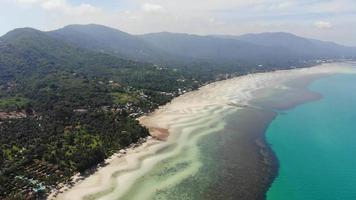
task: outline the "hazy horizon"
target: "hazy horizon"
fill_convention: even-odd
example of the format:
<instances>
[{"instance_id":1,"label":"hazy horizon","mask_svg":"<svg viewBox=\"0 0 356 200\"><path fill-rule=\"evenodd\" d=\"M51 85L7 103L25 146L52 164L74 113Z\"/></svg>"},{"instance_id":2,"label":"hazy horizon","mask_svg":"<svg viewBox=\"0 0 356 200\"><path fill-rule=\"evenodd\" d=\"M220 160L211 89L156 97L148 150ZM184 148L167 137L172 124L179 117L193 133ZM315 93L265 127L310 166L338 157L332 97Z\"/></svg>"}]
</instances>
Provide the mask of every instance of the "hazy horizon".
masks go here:
<instances>
[{"instance_id":1,"label":"hazy horizon","mask_svg":"<svg viewBox=\"0 0 356 200\"><path fill-rule=\"evenodd\" d=\"M57 29L70 24L99 24L111 27L132 34L140 34L166 31L170 32L203 35L240 35L248 33L275 32L288 32L299 36L334 42L349 46L356 46L356 26L356 2L351 0L317 0L312 2L305 0L255 0L247 2L240 0L233 1L229 0L216 1L212 0L197 0L193 2L186 0L175 1L153 0L111 0L105 1L83 0L0 0L0 11L2 15L0 22L0 36L16 28L29 27L45 31Z\"/></svg>"}]
</instances>

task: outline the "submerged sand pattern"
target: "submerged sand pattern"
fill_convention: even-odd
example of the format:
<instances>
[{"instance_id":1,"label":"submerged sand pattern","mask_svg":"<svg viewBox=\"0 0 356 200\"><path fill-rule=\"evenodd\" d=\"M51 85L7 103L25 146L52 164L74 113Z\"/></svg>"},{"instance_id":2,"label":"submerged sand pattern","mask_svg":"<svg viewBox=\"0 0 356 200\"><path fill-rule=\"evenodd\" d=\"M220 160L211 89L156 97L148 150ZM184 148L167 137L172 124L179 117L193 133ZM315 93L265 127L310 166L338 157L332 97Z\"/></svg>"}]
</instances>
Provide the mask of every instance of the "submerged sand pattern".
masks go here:
<instances>
[{"instance_id":1,"label":"submerged sand pattern","mask_svg":"<svg viewBox=\"0 0 356 200\"><path fill-rule=\"evenodd\" d=\"M129 149L125 155L115 155L106 161L108 165L101 167L94 174L79 182L73 187L55 197L50 197L54 199L72 200L87 199L154 199L161 191L168 190L188 178L197 173L203 164L200 158L200 150L198 146L200 139L210 134L216 133L224 129L225 124L223 118L239 109L247 107L254 109L259 109L253 102L257 96L256 91L267 88L271 88L278 91L289 90L288 86L282 84L286 81L300 77L352 72L351 64L341 63L325 64L317 67L253 74L248 75L214 83L205 86L196 91L191 92L174 99L171 103L161 107L148 116L140 118L140 122L149 129L159 132L164 135L163 140L150 139L140 146L136 148ZM165 168L157 167L165 162Z\"/></svg>"}]
</instances>

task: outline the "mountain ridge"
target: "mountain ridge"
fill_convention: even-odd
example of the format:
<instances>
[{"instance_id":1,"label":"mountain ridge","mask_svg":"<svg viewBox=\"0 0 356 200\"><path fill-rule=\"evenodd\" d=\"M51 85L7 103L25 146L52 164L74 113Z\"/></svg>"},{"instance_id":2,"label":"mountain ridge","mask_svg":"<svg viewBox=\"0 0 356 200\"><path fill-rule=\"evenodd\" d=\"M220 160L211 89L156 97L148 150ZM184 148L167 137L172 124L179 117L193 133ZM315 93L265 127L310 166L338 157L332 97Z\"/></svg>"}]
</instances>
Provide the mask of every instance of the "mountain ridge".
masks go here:
<instances>
[{"instance_id":1,"label":"mountain ridge","mask_svg":"<svg viewBox=\"0 0 356 200\"><path fill-rule=\"evenodd\" d=\"M346 57L354 57L356 48L348 47L329 42L305 38L290 33L280 32L273 32L249 34L238 36L221 36L207 35L203 36L194 34L163 32L134 35L111 28L100 25L72 25L49 32L53 35L62 35L61 39L71 43L70 35L81 32L81 37L76 39L75 44L86 49L88 45L83 45L84 41L90 41L97 44L95 44L89 48L100 50L118 56L126 54L124 58L134 60L151 62L159 64L178 63L185 65L192 63L233 64L240 62L243 64L275 64L281 62L285 64L298 61L314 59L336 59ZM90 38L87 33L93 30L99 29L103 32L110 32L112 36L104 38L101 34L90 34ZM110 45L99 45L99 44L110 43ZM126 48L115 48L121 45ZM109 46L111 45L117 46L114 48ZM113 34L116 30L117 34Z\"/></svg>"},{"instance_id":2,"label":"mountain ridge","mask_svg":"<svg viewBox=\"0 0 356 200\"><path fill-rule=\"evenodd\" d=\"M195 65L202 63L213 65L279 65L293 63L299 63L311 60L322 59L331 59L356 58L356 47L349 47L338 44L334 42L329 42L301 37L291 33L280 32L251 33L238 36L228 35L207 35L203 36L194 34L163 32L134 35L121 31L117 29L97 24L80 25L72 24L56 30L45 32L30 28L15 29L1 37L0 40L11 36L15 38L19 31L34 32L38 31L58 40L81 49L113 55L119 58L142 62L167 65L179 65L184 66Z\"/></svg>"}]
</instances>

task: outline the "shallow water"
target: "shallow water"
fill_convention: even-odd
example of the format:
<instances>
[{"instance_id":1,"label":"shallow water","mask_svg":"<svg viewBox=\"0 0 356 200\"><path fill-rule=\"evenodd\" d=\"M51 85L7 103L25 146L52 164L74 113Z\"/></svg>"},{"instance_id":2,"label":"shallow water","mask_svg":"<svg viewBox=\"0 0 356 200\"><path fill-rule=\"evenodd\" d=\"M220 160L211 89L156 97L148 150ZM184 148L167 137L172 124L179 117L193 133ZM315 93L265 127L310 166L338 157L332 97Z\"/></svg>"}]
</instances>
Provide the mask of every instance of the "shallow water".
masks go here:
<instances>
[{"instance_id":1,"label":"shallow water","mask_svg":"<svg viewBox=\"0 0 356 200\"><path fill-rule=\"evenodd\" d=\"M277 163L270 147L265 142L265 131L276 116L276 110L285 110L308 101L319 100L321 96L317 93L306 90L306 86L312 81L327 74L342 71L349 71L349 67L341 68L332 65L325 67L251 75L212 84L197 91L181 96L145 120L149 127L168 129L171 134L166 142L155 142L138 150L134 150L126 157L114 159L113 162L73 188L60 199L102 199L112 200L116 199L133 200L167 199L171 200L180 199L208 200L223 199L246 199L251 200L264 198L277 172ZM283 112L279 112L281 117Z\"/></svg>"},{"instance_id":2,"label":"shallow water","mask_svg":"<svg viewBox=\"0 0 356 200\"><path fill-rule=\"evenodd\" d=\"M286 111L275 119L268 129L267 133L267 139L278 158L280 167L279 174L277 178L268 192L267 197L268 200L304 200L308 199L319 200L334 200L338 199L349 200L356 200L356 125L355 121L356 117L356 75L333 75L316 81L308 88L321 94L324 97L318 101L311 102Z\"/></svg>"}]
</instances>

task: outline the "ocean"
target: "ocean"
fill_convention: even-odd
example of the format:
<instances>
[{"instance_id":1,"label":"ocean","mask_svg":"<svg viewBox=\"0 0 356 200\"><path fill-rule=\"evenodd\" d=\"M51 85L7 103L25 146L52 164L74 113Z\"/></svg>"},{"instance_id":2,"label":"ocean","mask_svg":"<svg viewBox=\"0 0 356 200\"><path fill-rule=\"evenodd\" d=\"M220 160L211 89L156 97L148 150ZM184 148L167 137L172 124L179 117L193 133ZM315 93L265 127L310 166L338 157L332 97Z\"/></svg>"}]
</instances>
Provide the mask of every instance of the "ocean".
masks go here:
<instances>
[{"instance_id":1,"label":"ocean","mask_svg":"<svg viewBox=\"0 0 356 200\"><path fill-rule=\"evenodd\" d=\"M300 105L292 109L285 111L276 117L267 130L266 135L267 141L271 146L278 160L279 166L278 174L267 194L267 200L352 200L356 199L356 105L356 76L352 75L339 74L318 79L309 86L310 90L321 94L322 98L319 100Z\"/></svg>"}]
</instances>

